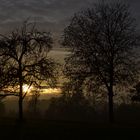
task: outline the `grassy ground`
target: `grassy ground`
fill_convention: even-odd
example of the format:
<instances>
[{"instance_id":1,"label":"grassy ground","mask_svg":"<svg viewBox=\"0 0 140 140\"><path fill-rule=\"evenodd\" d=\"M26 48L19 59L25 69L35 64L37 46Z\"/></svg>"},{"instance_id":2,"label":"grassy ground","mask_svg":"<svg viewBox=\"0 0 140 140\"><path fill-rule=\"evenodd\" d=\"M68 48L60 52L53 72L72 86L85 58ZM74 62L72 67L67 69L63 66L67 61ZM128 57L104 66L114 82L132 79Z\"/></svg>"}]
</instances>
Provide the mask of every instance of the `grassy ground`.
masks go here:
<instances>
[{"instance_id":1,"label":"grassy ground","mask_svg":"<svg viewBox=\"0 0 140 140\"><path fill-rule=\"evenodd\" d=\"M34 140L71 140L75 139L78 140L82 139L87 140L99 140L97 139L106 140L126 140L135 140L139 139L140 135L140 105L135 104L133 105L122 105L118 107L115 111L115 120L116 120L114 124L109 124L108 121L108 114L106 113L100 112L100 114L94 114L90 117L85 119L84 116L83 112L79 115L77 121L73 119L73 121L69 121L68 117L72 120L73 113L68 114L64 116L62 113L60 118L57 114L55 118L59 118L59 120L49 120L53 117L47 118L48 113L46 116L42 117L38 113L35 115L28 114L30 115L24 114L25 118L26 118L22 125L19 125L18 121L15 119L18 115L17 114L13 115L9 113L8 112L7 116L0 117L0 140ZM68 116L71 114L72 116ZM76 112L78 111L77 109ZM64 120L65 117L65 122Z\"/></svg>"},{"instance_id":2,"label":"grassy ground","mask_svg":"<svg viewBox=\"0 0 140 140\"><path fill-rule=\"evenodd\" d=\"M96 140L101 139L105 140L105 139L109 140L114 139L112 140L129 139L136 139L139 135L139 130L140 127L136 126L129 126L129 127L123 124L110 124L104 123L98 124L100 123L84 122L62 121L53 121L47 120L49 121L43 120L26 120L22 125L22 126L19 125L16 120L5 119L1 119L0 122L0 140L12 139L17 140L60 140L64 139L67 140L71 139L69 140L77 139L75 140L84 139L94 139Z\"/></svg>"}]
</instances>

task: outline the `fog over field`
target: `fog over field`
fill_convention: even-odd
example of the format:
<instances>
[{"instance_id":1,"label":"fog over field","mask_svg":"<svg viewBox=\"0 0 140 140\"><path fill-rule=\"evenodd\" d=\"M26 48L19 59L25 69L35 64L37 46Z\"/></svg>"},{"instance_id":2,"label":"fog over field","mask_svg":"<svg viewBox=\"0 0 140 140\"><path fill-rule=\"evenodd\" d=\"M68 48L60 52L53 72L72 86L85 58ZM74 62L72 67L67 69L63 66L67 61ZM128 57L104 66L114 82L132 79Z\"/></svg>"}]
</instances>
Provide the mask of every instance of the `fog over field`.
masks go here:
<instances>
[{"instance_id":1,"label":"fog over field","mask_svg":"<svg viewBox=\"0 0 140 140\"><path fill-rule=\"evenodd\" d=\"M38 101L38 105L37 105L41 113L45 113L45 112L48 108L49 107L50 99L54 97L59 97L62 95L60 94L53 93L50 93L46 94L41 94ZM18 98L17 97L13 97L12 96L5 98L2 102L3 106L4 105L6 113L14 113L12 114L16 115L14 114L18 112L18 105L17 107L18 102ZM31 98L31 96L27 96L24 101L23 106L24 104L24 109L25 111L29 110L29 102Z\"/></svg>"}]
</instances>

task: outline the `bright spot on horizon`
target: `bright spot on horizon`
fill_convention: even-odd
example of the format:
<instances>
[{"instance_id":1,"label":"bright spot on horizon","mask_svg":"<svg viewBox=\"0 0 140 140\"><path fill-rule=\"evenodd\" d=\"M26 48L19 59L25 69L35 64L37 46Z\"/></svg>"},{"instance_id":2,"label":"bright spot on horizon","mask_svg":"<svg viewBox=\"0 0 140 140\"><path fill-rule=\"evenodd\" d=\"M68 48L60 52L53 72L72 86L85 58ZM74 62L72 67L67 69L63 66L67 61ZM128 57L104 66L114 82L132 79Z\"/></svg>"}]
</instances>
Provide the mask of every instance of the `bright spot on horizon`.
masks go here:
<instances>
[{"instance_id":1,"label":"bright spot on horizon","mask_svg":"<svg viewBox=\"0 0 140 140\"><path fill-rule=\"evenodd\" d=\"M43 89L42 88L41 93L46 94L60 94L62 92L61 88L46 88L48 89Z\"/></svg>"},{"instance_id":2,"label":"bright spot on horizon","mask_svg":"<svg viewBox=\"0 0 140 140\"><path fill-rule=\"evenodd\" d=\"M39 93L42 94L60 94L62 92L61 88L43 88L45 89L40 89ZM29 85L25 84L23 86L23 92L26 93L26 92L30 94L32 94L32 91L36 90L33 86L29 87Z\"/></svg>"},{"instance_id":3,"label":"bright spot on horizon","mask_svg":"<svg viewBox=\"0 0 140 140\"><path fill-rule=\"evenodd\" d=\"M25 84L23 86L23 92L26 92L24 93L29 92L31 91L33 87L31 86L30 88L29 85Z\"/></svg>"}]
</instances>

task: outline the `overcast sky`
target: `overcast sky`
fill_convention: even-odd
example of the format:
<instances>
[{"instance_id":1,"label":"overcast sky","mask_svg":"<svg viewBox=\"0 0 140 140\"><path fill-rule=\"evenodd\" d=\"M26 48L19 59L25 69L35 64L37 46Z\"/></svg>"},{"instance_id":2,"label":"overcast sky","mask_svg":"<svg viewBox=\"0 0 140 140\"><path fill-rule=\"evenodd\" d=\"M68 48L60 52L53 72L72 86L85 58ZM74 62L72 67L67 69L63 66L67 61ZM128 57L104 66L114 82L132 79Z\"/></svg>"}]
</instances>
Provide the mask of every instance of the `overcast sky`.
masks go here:
<instances>
[{"instance_id":1,"label":"overcast sky","mask_svg":"<svg viewBox=\"0 0 140 140\"><path fill-rule=\"evenodd\" d=\"M0 32L6 32L14 28L19 25L19 23L28 18L29 16L31 20L32 20L37 22L39 26L43 28L44 29L49 30L55 33L55 34L59 34L63 29L66 24L67 24L70 17L76 12L80 10L90 6L98 0L0 0ZM122 0L129 4L132 8L132 10L139 22L140 20L140 0Z\"/></svg>"},{"instance_id":2,"label":"overcast sky","mask_svg":"<svg viewBox=\"0 0 140 140\"><path fill-rule=\"evenodd\" d=\"M92 0L0 0L0 30L4 32L8 30L9 30L9 28L17 26L22 21L28 18L29 17L34 21L38 22L39 26L40 24L42 28L50 29L48 30L56 32L61 31L69 17L73 15L74 12L79 11L79 9L86 7L90 7L88 6L90 5Z\"/></svg>"}]
</instances>

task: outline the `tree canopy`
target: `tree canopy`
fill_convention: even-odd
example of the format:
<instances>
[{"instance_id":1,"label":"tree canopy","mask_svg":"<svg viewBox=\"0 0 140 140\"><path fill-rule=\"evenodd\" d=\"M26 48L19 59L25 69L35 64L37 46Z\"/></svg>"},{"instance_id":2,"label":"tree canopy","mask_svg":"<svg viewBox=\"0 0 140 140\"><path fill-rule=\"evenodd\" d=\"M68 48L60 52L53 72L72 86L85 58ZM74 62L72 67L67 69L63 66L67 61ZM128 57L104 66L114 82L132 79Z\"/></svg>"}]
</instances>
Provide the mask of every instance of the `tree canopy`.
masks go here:
<instances>
[{"instance_id":1,"label":"tree canopy","mask_svg":"<svg viewBox=\"0 0 140 140\"><path fill-rule=\"evenodd\" d=\"M138 50L139 40L139 34L136 27L135 20L129 11L129 7L122 3L118 2L110 3L106 3L102 2L102 3L95 5L94 8L84 10L75 14L71 20L69 25L65 28L63 38L63 46L68 47L71 52L71 54L66 60L65 70L64 71L66 76L70 79L75 79L79 80L81 78L83 84L79 84L82 86L87 78L91 79L88 84L86 85L90 85L91 83L90 81L94 81L93 86L89 86L90 90L97 89L104 89L108 93L109 101L109 109L111 122L113 119L113 105L114 87L120 84L123 85L134 82L138 73L138 70L136 66L138 60L136 52L137 52L136 47ZM77 86L74 83L73 86Z\"/></svg>"},{"instance_id":2,"label":"tree canopy","mask_svg":"<svg viewBox=\"0 0 140 140\"><path fill-rule=\"evenodd\" d=\"M19 97L20 114L22 114L22 101L28 92L23 90L23 85L28 85L28 89L29 88L34 85L34 88L38 88L42 82L44 82L48 85L53 87L56 83L56 69L57 63L55 63L53 59L49 58L48 55L49 52L52 48L52 43L53 43L51 35L49 32L41 32L36 28L35 24L28 23L28 21L25 21L22 26L22 27L13 31L10 35L6 36L1 35L0 42L0 51L1 69L0 84L1 90L8 89L13 92L17 92L16 96L20 96ZM7 95L9 94L4 94Z\"/></svg>"}]
</instances>

